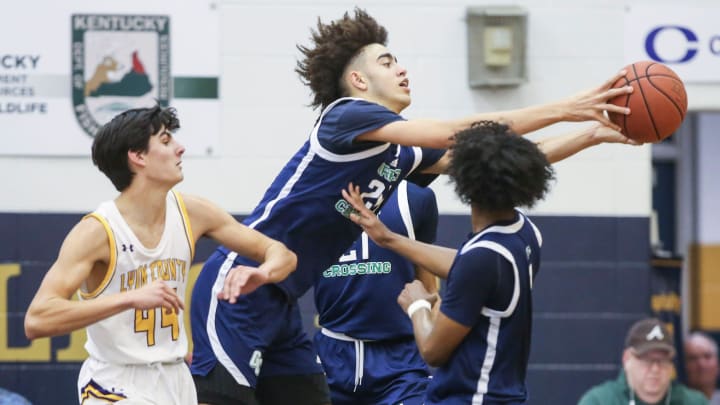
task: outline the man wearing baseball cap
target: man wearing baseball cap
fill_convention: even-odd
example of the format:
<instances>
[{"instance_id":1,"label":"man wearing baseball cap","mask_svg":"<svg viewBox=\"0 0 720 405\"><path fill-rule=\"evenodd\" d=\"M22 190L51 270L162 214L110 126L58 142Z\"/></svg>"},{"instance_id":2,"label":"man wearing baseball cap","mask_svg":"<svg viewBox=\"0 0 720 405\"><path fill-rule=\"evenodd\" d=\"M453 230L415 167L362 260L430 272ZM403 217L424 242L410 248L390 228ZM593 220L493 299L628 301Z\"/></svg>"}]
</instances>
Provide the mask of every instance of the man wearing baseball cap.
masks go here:
<instances>
[{"instance_id":1,"label":"man wearing baseball cap","mask_svg":"<svg viewBox=\"0 0 720 405\"><path fill-rule=\"evenodd\" d=\"M661 321L655 318L647 318L639 321L632 325L626 337L622 360L623 366L617 380L606 382L589 390L580 400L579 405L649 405L653 404L666 405L698 405L707 404L707 400L700 392L690 389L679 383L672 381L674 373L673 359L676 354L672 335Z\"/></svg>"}]
</instances>

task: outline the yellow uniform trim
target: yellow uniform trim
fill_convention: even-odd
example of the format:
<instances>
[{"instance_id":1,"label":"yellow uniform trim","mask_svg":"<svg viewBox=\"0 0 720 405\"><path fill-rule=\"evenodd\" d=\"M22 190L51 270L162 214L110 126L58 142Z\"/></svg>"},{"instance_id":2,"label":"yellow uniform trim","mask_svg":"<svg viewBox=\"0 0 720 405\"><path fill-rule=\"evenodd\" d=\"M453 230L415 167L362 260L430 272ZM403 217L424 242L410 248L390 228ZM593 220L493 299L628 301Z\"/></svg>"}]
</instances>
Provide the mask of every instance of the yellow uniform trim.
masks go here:
<instances>
[{"instance_id":1,"label":"yellow uniform trim","mask_svg":"<svg viewBox=\"0 0 720 405\"><path fill-rule=\"evenodd\" d=\"M85 216L83 219L90 217L94 218L102 224L107 234L109 243L110 253L110 258L107 271L104 278L100 285L92 292L87 292L79 291L80 295L83 299L91 299L97 297L107 286L111 280L113 275L114 275L117 257L117 249L114 235L106 219L96 213L92 213Z\"/></svg>"},{"instance_id":2,"label":"yellow uniform trim","mask_svg":"<svg viewBox=\"0 0 720 405\"><path fill-rule=\"evenodd\" d=\"M109 393L103 393L101 390L89 384L83 388L81 396L81 404L84 404L85 401L91 397L98 399L107 401L109 403L114 403L123 400L127 399L125 396L117 394Z\"/></svg>"},{"instance_id":3,"label":"yellow uniform trim","mask_svg":"<svg viewBox=\"0 0 720 405\"><path fill-rule=\"evenodd\" d=\"M191 252L191 263L194 258L195 246L194 239L188 213L183 199L180 194L174 190L171 191L175 197L179 207L183 220L185 230Z\"/></svg>"}]
</instances>

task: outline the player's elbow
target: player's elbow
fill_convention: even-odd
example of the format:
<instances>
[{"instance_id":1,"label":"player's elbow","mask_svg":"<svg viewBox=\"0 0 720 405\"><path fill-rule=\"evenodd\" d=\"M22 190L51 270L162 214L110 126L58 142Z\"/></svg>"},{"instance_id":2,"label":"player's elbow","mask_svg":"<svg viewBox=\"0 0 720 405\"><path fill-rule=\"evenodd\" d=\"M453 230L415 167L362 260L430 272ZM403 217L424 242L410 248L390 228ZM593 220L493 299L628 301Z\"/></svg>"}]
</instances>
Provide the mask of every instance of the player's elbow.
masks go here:
<instances>
[{"instance_id":1,"label":"player's elbow","mask_svg":"<svg viewBox=\"0 0 720 405\"><path fill-rule=\"evenodd\" d=\"M444 365L447 361L449 357L444 351L439 348L432 347L431 345L425 345L424 347L420 347L420 353L422 357L429 366L434 367L440 367Z\"/></svg>"},{"instance_id":2,"label":"player's elbow","mask_svg":"<svg viewBox=\"0 0 720 405\"><path fill-rule=\"evenodd\" d=\"M24 328L26 337L30 340L46 337L50 337L58 335L57 324L53 322L53 319L48 317L51 316L43 306L38 306L31 304L26 313L24 321Z\"/></svg>"},{"instance_id":3,"label":"player's elbow","mask_svg":"<svg viewBox=\"0 0 720 405\"><path fill-rule=\"evenodd\" d=\"M24 329L27 339L32 340L45 336L42 326L43 322L42 322L35 316L28 312L25 317L24 324Z\"/></svg>"},{"instance_id":4,"label":"player's elbow","mask_svg":"<svg viewBox=\"0 0 720 405\"><path fill-rule=\"evenodd\" d=\"M289 274L295 271L297 266L297 260L298 262L297 256L295 253L289 250L288 251L290 256L289 261L290 259L290 267L288 273Z\"/></svg>"}]
</instances>

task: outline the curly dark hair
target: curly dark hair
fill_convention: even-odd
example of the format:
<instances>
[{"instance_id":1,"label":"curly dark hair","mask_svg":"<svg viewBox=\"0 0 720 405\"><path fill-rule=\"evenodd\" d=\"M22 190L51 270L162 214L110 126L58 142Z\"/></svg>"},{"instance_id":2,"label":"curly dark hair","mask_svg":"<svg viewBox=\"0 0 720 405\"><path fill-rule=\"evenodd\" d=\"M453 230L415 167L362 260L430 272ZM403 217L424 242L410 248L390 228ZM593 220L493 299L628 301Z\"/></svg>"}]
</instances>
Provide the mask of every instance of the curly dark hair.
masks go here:
<instances>
[{"instance_id":1,"label":"curly dark hair","mask_svg":"<svg viewBox=\"0 0 720 405\"><path fill-rule=\"evenodd\" d=\"M169 131L174 131L180 127L175 109L170 107L164 108L159 105L149 108L143 108L131 109L119 114L99 129L92 144L92 161L111 181L118 191L122 191L130 185L134 174L129 168L127 151L147 151L150 137L160 131L163 126Z\"/></svg>"},{"instance_id":2,"label":"curly dark hair","mask_svg":"<svg viewBox=\"0 0 720 405\"><path fill-rule=\"evenodd\" d=\"M515 207L531 207L538 201L544 198L550 187L550 181L554 179L554 171L546 157L533 142L515 134L506 125L491 121L482 121L474 124L468 129L458 132L454 138L454 144L451 149L451 158L448 173L455 185L455 189L461 200L483 210L494 211L511 209Z\"/></svg>"},{"instance_id":3,"label":"curly dark hair","mask_svg":"<svg viewBox=\"0 0 720 405\"><path fill-rule=\"evenodd\" d=\"M324 108L337 99L347 95L347 90L342 83L342 76L346 68L365 46L376 43L386 45L387 41L387 31L362 9L356 8L351 18L347 11L341 19L325 24L318 17L317 30L311 30L311 37L314 47L310 48L301 45L297 45L298 50L304 55L304 59L298 61L295 70L300 76L302 82L312 90L314 96L311 106Z\"/></svg>"}]
</instances>

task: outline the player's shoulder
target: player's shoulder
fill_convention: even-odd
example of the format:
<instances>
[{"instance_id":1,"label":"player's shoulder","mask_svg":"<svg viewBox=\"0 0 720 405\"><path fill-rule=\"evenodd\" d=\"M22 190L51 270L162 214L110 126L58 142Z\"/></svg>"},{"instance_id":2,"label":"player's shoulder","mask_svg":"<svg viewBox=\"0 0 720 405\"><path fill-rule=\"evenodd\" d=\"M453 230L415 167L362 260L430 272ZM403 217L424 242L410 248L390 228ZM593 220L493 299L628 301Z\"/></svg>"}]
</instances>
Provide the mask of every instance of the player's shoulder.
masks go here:
<instances>
[{"instance_id":1,"label":"player's shoulder","mask_svg":"<svg viewBox=\"0 0 720 405\"><path fill-rule=\"evenodd\" d=\"M437 200L434 192L431 188L418 186L410 182L407 182L407 198L411 213L417 220L423 219L428 220L431 218L438 216Z\"/></svg>"},{"instance_id":2,"label":"player's shoulder","mask_svg":"<svg viewBox=\"0 0 720 405\"><path fill-rule=\"evenodd\" d=\"M325 114L332 115L339 115L346 119L350 116L364 116L368 114L374 114L382 113L394 115L398 115L386 107L374 102L360 98L344 98L337 101L337 104L333 105Z\"/></svg>"},{"instance_id":3,"label":"player's shoulder","mask_svg":"<svg viewBox=\"0 0 720 405\"><path fill-rule=\"evenodd\" d=\"M182 193L177 191L173 191L173 193L181 205L182 205L188 210L193 210L200 209L204 208L209 205L213 205L210 201L202 197L195 195Z\"/></svg>"},{"instance_id":4,"label":"player's shoulder","mask_svg":"<svg viewBox=\"0 0 720 405\"><path fill-rule=\"evenodd\" d=\"M113 232L111 227L106 218L96 213L92 213L83 217L68 233L63 243L63 250L70 252L74 252L80 255L94 255L103 256L107 250L108 242Z\"/></svg>"},{"instance_id":5,"label":"player's shoulder","mask_svg":"<svg viewBox=\"0 0 720 405\"><path fill-rule=\"evenodd\" d=\"M73 228L70 232L68 236L85 237L100 237L107 234L111 227L106 217L97 212L93 212L84 216Z\"/></svg>"},{"instance_id":6,"label":"player's shoulder","mask_svg":"<svg viewBox=\"0 0 720 405\"><path fill-rule=\"evenodd\" d=\"M425 196L430 195L434 195L434 194L433 190L429 187L421 186L411 181L406 181L407 188L408 194L416 194Z\"/></svg>"},{"instance_id":7,"label":"player's shoulder","mask_svg":"<svg viewBox=\"0 0 720 405\"><path fill-rule=\"evenodd\" d=\"M215 203L203 197L196 195L174 192L184 210L188 220L192 223L193 231L198 233L199 235L204 234L208 227L212 228L220 222L227 221L229 218L227 212L222 209Z\"/></svg>"}]
</instances>

